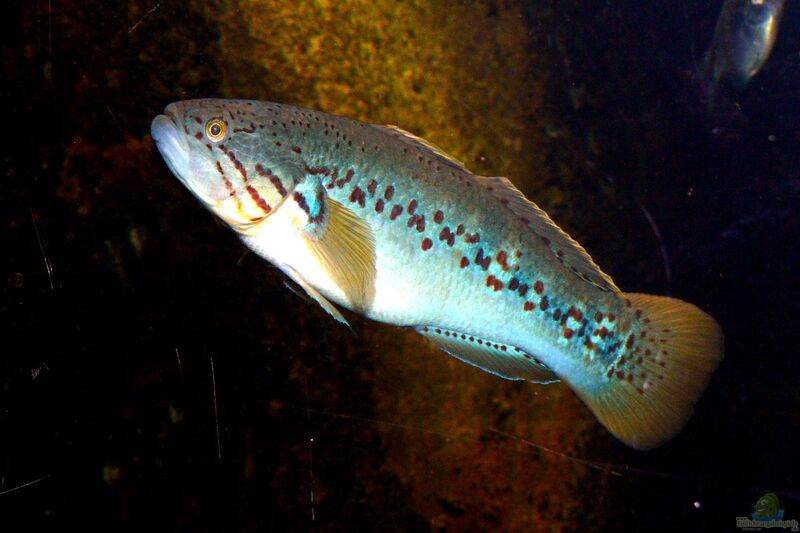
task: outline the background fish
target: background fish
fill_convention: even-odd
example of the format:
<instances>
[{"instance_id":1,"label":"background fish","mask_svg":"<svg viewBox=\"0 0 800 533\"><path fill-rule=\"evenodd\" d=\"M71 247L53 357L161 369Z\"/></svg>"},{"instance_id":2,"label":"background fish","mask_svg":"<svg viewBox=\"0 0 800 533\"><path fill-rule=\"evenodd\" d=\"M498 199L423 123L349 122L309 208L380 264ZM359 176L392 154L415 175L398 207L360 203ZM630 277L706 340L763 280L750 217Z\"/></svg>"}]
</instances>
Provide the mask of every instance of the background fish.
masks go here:
<instances>
[{"instance_id":1,"label":"background fish","mask_svg":"<svg viewBox=\"0 0 800 533\"><path fill-rule=\"evenodd\" d=\"M231 100L193 100L170 104L152 123L152 135L171 170L209 209L229 224L249 247L281 269L337 320L346 323L336 304L376 320L413 328L453 356L504 378L546 383L564 379L614 435L633 447L644 449L661 444L681 429L722 355L722 333L714 320L694 306L671 298L621 292L584 250L504 178L478 176L431 144L395 127L371 125L323 113L267 102Z\"/></svg>"},{"instance_id":2,"label":"background fish","mask_svg":"<svg viewBox=\"0 0 800 533\"><path fill-rule=\"evenodd\" d=\"M757 74L769 57L774 45L783 11L785 0L727 0L724 4L716 25L712 42L706 54L705 63L709 78L715 87L721 82L731 83L737 90L742 90L753 76Z\"/></svg>"}]
</instances>

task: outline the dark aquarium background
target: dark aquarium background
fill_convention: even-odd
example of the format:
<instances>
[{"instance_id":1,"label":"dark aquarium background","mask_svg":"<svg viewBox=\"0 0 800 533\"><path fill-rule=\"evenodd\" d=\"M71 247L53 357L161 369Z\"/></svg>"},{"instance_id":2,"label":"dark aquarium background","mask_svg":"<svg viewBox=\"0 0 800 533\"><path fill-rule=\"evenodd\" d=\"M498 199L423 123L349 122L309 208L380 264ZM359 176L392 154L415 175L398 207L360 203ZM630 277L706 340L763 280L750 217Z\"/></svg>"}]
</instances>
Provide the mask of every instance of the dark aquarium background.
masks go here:
<instances>
[{"instance_id":1,"label":"dark aquarium background","mask_svg":"<svg viewBox=\"0 0 800 533\"><path fill-rule=\"evenodd\" d=\"M710 106L701 64L723 2L715 1L326 1L31 0L3 3L0 223L0 515L3 531L70 529L212 531L736 531L735 517L750 516L756 498L775 491L789 519L800 519L800 102L800 3L788 1L775 48L764 68L741 93L724 86ZM355 334L285 288L281 273L248 251L170 174L148 135L150 122L171 101L195 97L257 98L314 108L371 122L396 124L436 143L479 174L507 176L579 241L624 290L671 295L695 303L718 320L726 334L726 355L684 431L660 449L644 453L626 448L605 431L565 385L537 386L498 379L438 352L414 333L347 315Z\"/></svg>"}]
</instances>

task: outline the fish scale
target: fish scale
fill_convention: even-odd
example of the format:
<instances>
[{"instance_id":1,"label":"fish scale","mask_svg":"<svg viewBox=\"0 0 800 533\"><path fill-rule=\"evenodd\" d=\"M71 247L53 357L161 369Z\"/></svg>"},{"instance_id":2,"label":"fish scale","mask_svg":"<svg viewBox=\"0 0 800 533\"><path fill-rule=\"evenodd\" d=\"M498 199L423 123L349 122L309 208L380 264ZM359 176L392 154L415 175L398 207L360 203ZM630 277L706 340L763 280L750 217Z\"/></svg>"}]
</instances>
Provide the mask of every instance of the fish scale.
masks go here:
<instances>
[{"instance_id":1,"label":"fish scale","mask_svg":"<svg viewBox=\"0 0 800 533\"><path fill-rule=\"evenodd\" d=\"M237 231L245 244L282 270L338 321L347 323L336 306L345 307L374 320L411 327L451 355L499 376L536 382L566 381L611 432L634 448L649 448L663 443L682 427L722 355L722 335L714 320L693 305L670 298L621 292L584 250L504 178L477 176L432 144L394 127L371 125L315 111L264 102L228 100L194 100L171 104L153 123L153 136L170 169L207 207Z\"/></svg>"}]
</instances>

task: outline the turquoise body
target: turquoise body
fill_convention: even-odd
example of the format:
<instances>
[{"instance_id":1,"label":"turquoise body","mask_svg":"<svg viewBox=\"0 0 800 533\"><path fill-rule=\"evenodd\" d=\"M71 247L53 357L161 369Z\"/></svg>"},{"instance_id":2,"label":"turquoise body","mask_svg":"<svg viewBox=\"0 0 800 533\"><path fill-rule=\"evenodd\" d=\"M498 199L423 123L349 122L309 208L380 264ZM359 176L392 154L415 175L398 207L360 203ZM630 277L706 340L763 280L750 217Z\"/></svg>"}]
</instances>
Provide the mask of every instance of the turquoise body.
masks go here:
<instances>
[{"instance_id":1,"label":"turquoise body","mask_svg":"<svg viewBox=\"0 0 800 533\"><path fill-rule=\"evenodd\" d=\"M581 248L505 178L477 176L429 143L397 128L367 124L325 113L265 102L230 100L192 100L171 104L152 123L153 136L173 173L213 212L233 227L248 246L282 270L338 320L345 321L337 305L383 322L413 328L452 355L504 378L544 382L566 380L610 430L634 447L650 447L661 443L681 427L722 353L721 333L712 319L692 305L669 298L622 293Z\"/></svg>"}]
</instances>

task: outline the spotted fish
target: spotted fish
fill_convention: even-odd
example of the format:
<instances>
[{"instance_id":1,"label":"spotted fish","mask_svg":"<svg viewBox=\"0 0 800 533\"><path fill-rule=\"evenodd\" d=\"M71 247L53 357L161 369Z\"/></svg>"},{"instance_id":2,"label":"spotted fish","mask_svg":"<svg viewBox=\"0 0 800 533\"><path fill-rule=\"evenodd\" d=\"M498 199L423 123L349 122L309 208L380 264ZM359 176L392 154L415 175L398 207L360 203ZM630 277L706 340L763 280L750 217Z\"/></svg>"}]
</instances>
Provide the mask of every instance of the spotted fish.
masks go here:
<instances>
[{"instance_id":1,"label":"spotted fish","mask_svg":"<svg viewBox=\"0 0 800 533\"><path fill-rule=\"evenodd\" d=\"M478 176L430 143L396 127L367 124L319 112L269 102L203 99L172 103L152 123L152 136L171 171L211 211L232 227L247 246L279 268L338 321L346 323L340 306L378 321L412 328L451 355L500 377L539 383L566 381L610 432L633 448L645 449L660 445L681 429L722 356L722 332L713 319L693 305L672 298L621 292L585 251L506 178Z\"/></svg>"}]
</instances>

